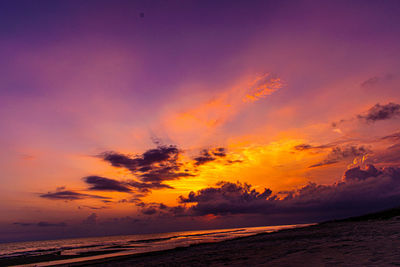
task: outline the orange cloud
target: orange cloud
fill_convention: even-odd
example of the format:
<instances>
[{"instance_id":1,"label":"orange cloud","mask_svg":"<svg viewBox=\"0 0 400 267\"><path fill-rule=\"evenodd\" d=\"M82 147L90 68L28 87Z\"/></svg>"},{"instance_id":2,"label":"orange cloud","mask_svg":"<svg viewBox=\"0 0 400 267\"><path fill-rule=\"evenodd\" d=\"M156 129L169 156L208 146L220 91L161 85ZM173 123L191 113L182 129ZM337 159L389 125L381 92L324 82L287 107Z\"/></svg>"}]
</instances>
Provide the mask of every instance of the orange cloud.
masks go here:
<instances>
[{"instance_id":1,"label":"orange cloud","mask_svg":"<svg viewBox=\"0 0 400 267\"><path fill-rule=\"evenodd\" d=\"M254 102L271 94L284 86L284 82L279 78L272 77L271 74L267 73L257 78L253 83L249 90L250 91L243 99L244 102Z\"/></svg>"},{"instance_id":2,"label":"orange cloud","mask_svg":"<svg viewBox=\"0 0 400 267\"><path fill-rule=\"evenodd\" d=\"M191 107L179 112L171 112L165 116L163 124L169 135L179 139L183 135L190 136L190 139L199 139L202 135L206 135L214 129L232 119L249 104L257 101L271 94L284 86L284 82L279 78L267 73L251 79L244 79L235 86L227 89L209 98L206 101L194 103Z\"/></svg>"}]
</instances>

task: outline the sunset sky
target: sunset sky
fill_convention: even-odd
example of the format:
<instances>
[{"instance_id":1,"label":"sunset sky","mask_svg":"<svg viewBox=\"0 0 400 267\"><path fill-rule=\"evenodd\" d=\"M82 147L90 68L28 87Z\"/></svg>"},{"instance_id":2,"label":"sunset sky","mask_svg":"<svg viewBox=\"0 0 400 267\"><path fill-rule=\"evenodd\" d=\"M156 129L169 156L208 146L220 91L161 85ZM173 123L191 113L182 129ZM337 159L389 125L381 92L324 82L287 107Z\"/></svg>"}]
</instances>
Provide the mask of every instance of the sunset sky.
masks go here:
<instances>
[{"instance_id":1,"label":"sunset sky","mask_svg":"<svg viewBox=\"0 0 400 267\"><path fill-rule=\"evenodd\" d=\"M8 0L0 2L0 242L83 236L94 236L313 222L356 215L400 205L400 1L211 1L33 1Z\"/></svg>"}]
</instances>

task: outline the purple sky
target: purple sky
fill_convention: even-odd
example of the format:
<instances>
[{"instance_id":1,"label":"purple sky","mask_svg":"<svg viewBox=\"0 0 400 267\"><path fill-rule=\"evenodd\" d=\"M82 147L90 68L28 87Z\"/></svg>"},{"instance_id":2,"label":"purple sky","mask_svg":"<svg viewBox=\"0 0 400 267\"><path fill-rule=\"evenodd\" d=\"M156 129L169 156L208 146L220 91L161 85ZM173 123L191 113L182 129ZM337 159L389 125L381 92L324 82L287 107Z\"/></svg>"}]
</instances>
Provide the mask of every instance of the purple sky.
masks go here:
<instances>
[{"instance_id":1,"label":"purple sky","mask_svg":"<svg viewBox=\"0 0 400 267\"><path fill-rule=\"evenodd\" d=\"M0 2L0 215L0 241L27 240L91 235L118 234L309 222L354 215L400 205L400 174L398 158L400 151L399 117L400 113L400 1L41 1L10 1Z\"/></svg>"}]
</instances>

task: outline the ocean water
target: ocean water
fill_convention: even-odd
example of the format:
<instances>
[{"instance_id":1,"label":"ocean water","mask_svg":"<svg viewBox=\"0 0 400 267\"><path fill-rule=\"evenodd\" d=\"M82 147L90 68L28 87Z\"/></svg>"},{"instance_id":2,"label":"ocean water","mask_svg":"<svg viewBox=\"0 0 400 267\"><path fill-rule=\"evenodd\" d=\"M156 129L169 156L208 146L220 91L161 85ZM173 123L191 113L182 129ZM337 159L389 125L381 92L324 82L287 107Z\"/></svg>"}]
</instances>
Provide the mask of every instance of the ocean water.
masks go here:
<instances>
[{"instance_id":1,"label":"ocean water","mask_svg":"<svg viewBox=\"0 0 400 267\"><path fill-rule=\"evenodd\" d=\"M6 243L0 244L0 260L5 258L25 256L26 257L42 255L70 255L71 259L46 262L41 264L35 263L35 266L44 266L61 263L67 263L125 255L183 247L189 246L193 244L209 242L217 242L238 237L253 235L260 233L266 233L288 228L300 227L305 225L283 225L279 226L271 226L210 230L176 232L153 234L115 236L67 239L42 241L24 242Z\"/></svg>"}]
</instances>

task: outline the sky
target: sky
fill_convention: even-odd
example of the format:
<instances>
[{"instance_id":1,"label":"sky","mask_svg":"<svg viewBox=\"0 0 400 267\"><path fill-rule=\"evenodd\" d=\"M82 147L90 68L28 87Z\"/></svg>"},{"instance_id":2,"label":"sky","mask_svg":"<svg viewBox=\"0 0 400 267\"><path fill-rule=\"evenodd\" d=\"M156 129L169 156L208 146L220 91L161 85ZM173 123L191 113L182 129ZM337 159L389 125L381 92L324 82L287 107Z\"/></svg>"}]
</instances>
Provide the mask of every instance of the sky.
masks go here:
<instances>
[{"instance_id":1,"label":"sky","mask_svg":"<svg viewBox=\"0 0 400 267\"><path fill-rule=\"evenodd\" d=\"M346 217L398 206L400 202L400 10L400 1L120 1L44 1L5 0L0 2L0 242L125 234L165 232L185 230L306 223Z\"/></svg>"}]
</instances>

